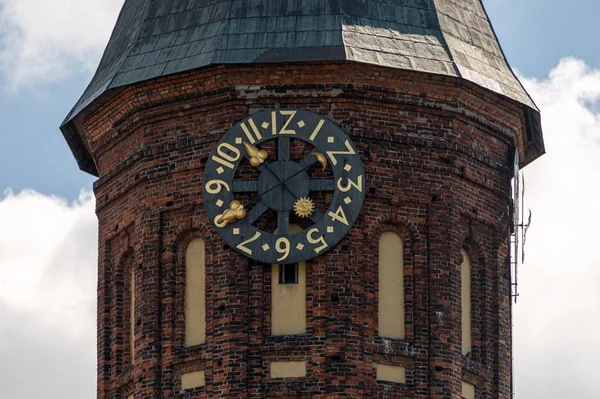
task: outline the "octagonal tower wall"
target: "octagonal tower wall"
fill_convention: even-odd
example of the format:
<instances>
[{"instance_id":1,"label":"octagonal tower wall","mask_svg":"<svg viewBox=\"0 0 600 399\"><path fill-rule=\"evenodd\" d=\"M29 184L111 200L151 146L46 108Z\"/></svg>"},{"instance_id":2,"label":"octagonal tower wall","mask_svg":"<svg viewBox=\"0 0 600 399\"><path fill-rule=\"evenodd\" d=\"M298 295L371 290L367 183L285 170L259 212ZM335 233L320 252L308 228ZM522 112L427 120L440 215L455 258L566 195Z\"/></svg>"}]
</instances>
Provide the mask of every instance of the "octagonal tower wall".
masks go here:
<instances>
[{"instance_id":1,"label":"octagonal tower wall","mask_svg":"<svg viewBox=\"0 0 600 399\"><path fill-rule=\"evenodd\" d=\"M106 398L223 398L287 397L292 398L460 398L463 380L475 386L478 399L509 399L511 394L511 350L509 242L512 158L516 148L522 155L526 121L522 105L457 78L344 62L283 65L221 66L161 78L129 86L87 115L82 126L100 176L94 188L100 225L98 304L98 398ZM327 253L306 263L306 334L290 336L271 335L271 266L251 261L230 249L210 225L202 201L203 166L217 141L237 122L264 109L295 108L318 113L344 129L357 147L365 167L366 197L360 218L343 241ZM403 240L404 263L405 339L384 339L378 333L378 241L384 231L396 231ZM192 347L185 346L185 249L194 238L203 238L206 244L206 342ZM473 344L468 357L461 352L461 292L460 268L463 248L469 253L472 265ZM119 291L124 285L124 267L133 267L135 281L134 362L127 362L127 314ZM271 378L271 362L306 362L306 376L295 378ZM377 381L377 364L403 367L406 373L405 383ZM182 390L182 374L204 371L204 387Z\"/></svg>"}]
</instances>

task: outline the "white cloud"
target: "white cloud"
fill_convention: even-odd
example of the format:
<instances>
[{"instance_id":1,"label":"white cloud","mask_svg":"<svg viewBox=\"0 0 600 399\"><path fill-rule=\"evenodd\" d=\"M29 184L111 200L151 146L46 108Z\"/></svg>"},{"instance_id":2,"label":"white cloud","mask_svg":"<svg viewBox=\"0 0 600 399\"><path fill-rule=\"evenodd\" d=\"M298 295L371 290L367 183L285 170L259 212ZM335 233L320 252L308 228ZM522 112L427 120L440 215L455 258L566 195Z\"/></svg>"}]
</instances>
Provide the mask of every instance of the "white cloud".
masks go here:
<instances>
[{"instance_id":1,"label":"white cloud","mask_svg":"<svg viewBox=\"0 0 600 399\"><path fill-rule=\"evenodd\" d=\"M523 79L524 83L541 110L547 154L525 169L527 206L533 210L533 222L528 234L526 251L527 262L519 271L521 297L515 309L515 350L517 397L531 399L596 398L600 389L600 380L596 375L596 360L600 355L600 249L598 229L600 222L600 118L594 107L600 99L600 70L591 69L582 61L566 57L544 80Z\"/></svg>"},{"instance_id":2,"label":"white cloud","mask_svg":"<svg viewBox=\"0 0 600 399\"><path fill-rule=\"evenodd\" d=\"M42 195L30 189L17 194L7 191L0 199L0 359L0 374L4 383L0 384L0 397L8 399L40 398L57 399L78 399L94 397L96 376L96 285L97 225L91 193L82 193L79 199L70 204L59 198Z\"/></svg>"},{"instance_id":3,"label":"white cloud","mask_svg":"<svg viewBox=\"0 0 600 399\"><path fill-rule=\"evenodd\" d=\"M14 90L23 87L33 87L40 83L52 82L82 71L89 72L95 70L124 0L0 0L0 81L4 87Z\"/></svg>"}]
</instances>

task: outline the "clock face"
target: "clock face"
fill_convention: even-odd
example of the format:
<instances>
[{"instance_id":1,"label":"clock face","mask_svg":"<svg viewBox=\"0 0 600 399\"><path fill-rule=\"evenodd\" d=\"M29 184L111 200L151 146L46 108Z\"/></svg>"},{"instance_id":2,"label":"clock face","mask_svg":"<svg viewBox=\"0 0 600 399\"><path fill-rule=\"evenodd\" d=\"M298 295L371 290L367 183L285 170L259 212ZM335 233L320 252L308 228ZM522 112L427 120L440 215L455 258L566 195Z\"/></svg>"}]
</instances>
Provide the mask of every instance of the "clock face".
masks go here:
<instances>
[{"instance_id":1,"label":"clock face","mask_svg":"<svg viewBox=\"0 0 600 399\"><path fill-rule=\"evenodd\" d=\"M203 197L208 216L212 224L228 245L247 257L267 264L291 264L311 259L331 249L347 234L358 217L364 200L365 180L363 164L356 148L344 132L324 117L307 111L290 109L266 110L242 121L227 132L211 153L205 167Z\"/></svg>"}]
</instances>

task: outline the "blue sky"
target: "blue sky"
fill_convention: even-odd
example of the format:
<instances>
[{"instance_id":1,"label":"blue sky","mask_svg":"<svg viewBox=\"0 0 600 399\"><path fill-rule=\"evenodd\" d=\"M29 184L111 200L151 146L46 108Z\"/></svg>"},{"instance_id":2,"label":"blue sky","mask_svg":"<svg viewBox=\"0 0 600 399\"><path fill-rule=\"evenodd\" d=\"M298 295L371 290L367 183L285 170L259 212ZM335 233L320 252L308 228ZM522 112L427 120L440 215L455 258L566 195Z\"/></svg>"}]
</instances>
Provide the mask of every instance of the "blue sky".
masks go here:
<instances>
[{"instance_id":1,"label":"blue sky","mask_svg":"<svg viewBox=\"0 0 600 399\"><path fill-rule=\"evenodd\" d=\"M0 219L0 399L87 399L95 396L95 325L97 226L91 189L95 178L79 171L58 127L89 82L109 36L123 0L0 0ZM600 50L597 23L600 7L598 0L483 0L507 57L541 110L547 154L524 170L527 186L526 207L533 210L533 222L527 238L527 262L520 268L520 301L514 309L515 375L518 399L599 398L600 382L596 372L600 349L600 248L597 242L600 209L596 202L600 195L600 149Z\"/></svg>"},{"instance_id":2,"label":"blue sky","mask_svg":"<svg viewBox=\"0 0 600 399\"><path fill-rule=\"evenodd\" d=\"M89 74L83 74L42 88L0 95L0 118L3 122L0 136L0 192L7 188L19 191L25 188L33 188L42 193L59 195L71 199L76 198L82 188L91 188L94 178L79 171L67 145L58 128L71 104L75 103L89 79Z\"/></svg>"},{"instance_id":3,"label":"blue sky","mask_svg":"<svg viewBox=\"0 0 600 399\"><path fill-rule=\"evenodd\" d=\"M592 0L483 0L506 56L513 67L520 71L524 76L542 78L566 56L572 56L584 60L591 66L600 66L600 51L597 44L598 30L594 28L598 26L597 17L600 12L600 2Z\"/></svg>"}]
</instances>

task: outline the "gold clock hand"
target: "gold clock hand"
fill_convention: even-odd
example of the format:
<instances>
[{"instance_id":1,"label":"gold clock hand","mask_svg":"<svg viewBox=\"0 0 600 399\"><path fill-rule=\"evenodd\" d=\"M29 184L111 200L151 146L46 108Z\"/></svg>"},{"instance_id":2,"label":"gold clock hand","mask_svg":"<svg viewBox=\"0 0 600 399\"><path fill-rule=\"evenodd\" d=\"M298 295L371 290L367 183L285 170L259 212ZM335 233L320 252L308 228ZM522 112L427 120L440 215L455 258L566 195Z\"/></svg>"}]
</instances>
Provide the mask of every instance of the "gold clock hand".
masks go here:
<instances>
[{"instance_id":1,"label":"gold clock hand","mask_svg":"<svg viewBox=\"0 0 600 399\"><path fill-rule=\"evenodd\" d=\"M267 190L262 194L263 196L278 188L282 185L285 185L286 182L304 172L309 169L314 165L314 161L311 161L308 165L303 168L282 181L274 174L275 178L280 182L276 185ZM316 161L320 163L323 167L322 170L324 171L327 166L327 160L325 156L321 153L317 152L312 152L308 155L313 155L316 157ZM261 197L258 195L244 203L244 206L247 206L255 200ZM249 144L247 148L245 141L244 144L248 152L248 147L253 147L259 149ZM292 193L294 196L296 194Z\"/></svg>"},{"instance_id":2,"label":"gold clock hand","mask_svg":"<svg viewBox=\"0 0 600 399\"><path fill-rule=\"evenodd\" d=\"M324 171L327 165L327 161L325 157L322 153L316 152L312 152L312 153L308 155L314 155L317 159L317 161L323 165L322 171L323 170ZM289 180L297 176L302 173L311 168L314 164L315 163L311 162L305 167L288 177L282 182L282 184L286 183Z\"/></svg>"},{"instance_id":3,"label":"gold clock hand","mask_svg":"<svg viewBox=\"0 0 600 399\"><path fill-rule=\"evenodd\" d=\"M220 227L224 227L228 224L245 217L247 213L245 209L243 204L236 200L235 200L230 203L230 207L222 214L218 215L215 219L215 223Z\"/></svg>"},{"instance_id":4,"label":"gold clock hand","mask_svg":"<svg viewBox=\"0 0 600 399\"><path fill-rule=\"evenodd\" d=\"M261 150L255 146L252 145L246 142L243 142L245 148L248 155L250 159L250 164L255 167L259 166L267 160L269 153L265 150Z\"/></svg>"},{"instance_id":5,"label":"gold clock hand","mask_svg":"<svg viewBox=\"0 0 600 399\"><path fill-rule=\"evenodd\" d=\"M274 172L267 168L275 178L279 181L279 185L273 187L265 192L263 195L280 186L282 186L294 197L298 198L298 195L297 195L289 189L285 183L295 177L309 169L313 165L312 163L298 171L282 181ZM311 154L315 156L317 160L322 166L322 171L325 171L327 164L327 159L322 153L318 152L312 152Z\"/></svg>"},{"instance_id":6,"label":"gold clock hand","mask_svg":"<svg viewBox=\"0 0 600 399\"><path fill-rule=\"evenodd\" d=\"M283 184L302 173L311 168L314 164L315 163L311 162L305 167L288 177L284 180L282 181L276 176L275 176L280 182L280 184L274 186L267 190L263 193L263 196L269 193ZM314 152L310 153L316 157L318 162L320 162L323 166L323 162L322 159L324 159L324 167L328 166L327 165L327 162L324 155L320 153L316 152ZM247 201L250 202L252 201Z\"/></svg>"},{"instance_id":7,"label":"gold clock hand","mask_svg":"<svg viewBox=\"0 0 600 399\"><path fill-rule=\"evenodd\" d=\"M255 167L258 167L263 164L268 157L268 152L265 150L261 150L257 147L249 143L244 141L243 143L249 158L250 158L250 164ZM292 196L297 197L295 193L284 184L285 182L281 180L278 175L268 168L267 169L271 174L280 184L271 188L274 189L280 186L284 186L284 187ZM318 153L322 158L326 165L326 159L322 154ZM322 164L321 159L317 156L317 157Z\"/></svg>"}]
</instances>

